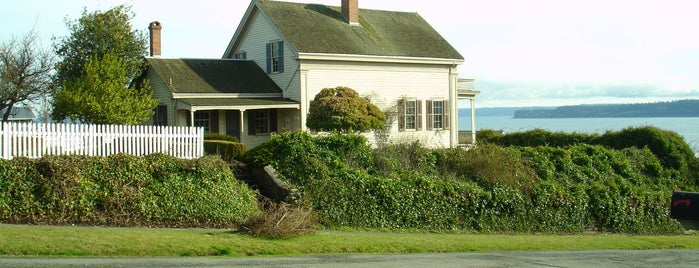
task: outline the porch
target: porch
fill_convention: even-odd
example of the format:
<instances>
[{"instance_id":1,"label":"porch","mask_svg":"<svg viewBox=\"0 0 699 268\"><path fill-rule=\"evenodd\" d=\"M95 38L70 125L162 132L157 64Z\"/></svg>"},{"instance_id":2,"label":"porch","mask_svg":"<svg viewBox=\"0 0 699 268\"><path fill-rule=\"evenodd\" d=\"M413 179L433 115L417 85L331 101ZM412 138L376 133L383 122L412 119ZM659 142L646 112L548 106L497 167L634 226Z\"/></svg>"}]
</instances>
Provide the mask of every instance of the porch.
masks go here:
<instances>
[{"instance_id":1,"label":"porch","mask_svg":"<svg viewBox=\"0 0 699 268\"><path fill-rule=\"evenodd\" d=\"M283 130L295 130L300 128L300 103L291 100L278 98L256 99L228 98L217 99L207 98L195 98L191 99L176 99L176 124L181 125L203 127L206 133L218 133L236 137L250 148L269 140L269 134Z\"/></svg>"},{"instance_id":2,"label":"porch","mask_svg":"<svg viewBox=\"0 0 699 268\"><path fill-rule=\"evenodd\" d=\"M458 139L460 145L472 145L476 144L476 120L475 105L476 95L480 93L480 91L476 91L474 84L475 79L457 78L457 104L459 100L469 100L470 106L470 130L462 131L464 130L459 130ZM457 110L457 119L458 117L458 108Z\"/></svg>"}]
</instances>

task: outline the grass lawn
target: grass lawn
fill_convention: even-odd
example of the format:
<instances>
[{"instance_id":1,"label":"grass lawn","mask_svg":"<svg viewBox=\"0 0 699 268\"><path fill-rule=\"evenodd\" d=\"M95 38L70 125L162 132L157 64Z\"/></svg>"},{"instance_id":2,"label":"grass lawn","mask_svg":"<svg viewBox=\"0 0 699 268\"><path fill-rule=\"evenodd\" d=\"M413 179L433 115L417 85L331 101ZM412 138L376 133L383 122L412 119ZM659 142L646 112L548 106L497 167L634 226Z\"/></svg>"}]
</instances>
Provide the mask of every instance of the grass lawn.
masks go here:
<instances>
[{"instance_id":1,"label":"grass lawn","mask_svg":"<svg viewBox=\"0 0 699 268\"><path fill-rule=\"evenodd\" d=\"M316 234L288 239L271 239L257 238L225 230L213 229L157 229L135 228L72 227L9 225L0 225L0 256L44 257L65 256L117 257L136 256L150 257L163 256L228 256L232 257L253 256L327 254L360 253L407 253L430 252L518 251L625 249L699 249L699 234L694 233L685 235L669 236L595 235L498 235L464 234L400 233L345 231L321 231Z\"/></svg>"}]
</instances>

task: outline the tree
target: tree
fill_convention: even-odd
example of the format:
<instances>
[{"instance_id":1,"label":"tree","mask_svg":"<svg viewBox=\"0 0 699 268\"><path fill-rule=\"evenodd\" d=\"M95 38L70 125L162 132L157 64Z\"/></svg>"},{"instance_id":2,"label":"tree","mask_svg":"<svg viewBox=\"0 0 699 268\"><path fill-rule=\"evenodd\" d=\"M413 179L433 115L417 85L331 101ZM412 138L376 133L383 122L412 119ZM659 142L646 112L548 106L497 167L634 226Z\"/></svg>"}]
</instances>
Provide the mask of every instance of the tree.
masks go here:
<instances>
[{"instance_id":1,"label":"tree","mask_svg":"<svg viewBox=\"0 0 699 268\"><path fill-rule=\"evenodd\" d=\"M152 94L148 83L133 84L135 80L143 72L145 65L143 58L147 52L147 39L144 33L132 29L130 22L134 15L129 6L121 5L104 12L98 11L90 13L84 10L80 19L73 21L65 21L71 34L57 41L54 48L60 60L56 67L54 86L58 89L53 102L54 110L52 116L55 120L73 119L88 123L115 124L140 124L150 116L158 101L152 99Z\"/></svg>"},{"instance_id":2,"label":"tree","mask_svg":"<svg viewBox=\"0 0 699 268\"><path fill-rule=\"evenodd\" d=\"M32 30L21 39L12 38L9 42L0 45L0 110L5 109L5 113L1 115L3 121L7 121L15 104L31 102L51 94L50 81L51 83L51 72L53 69L53 56L49 51L39 48L37 42L39 37L34 30Z\"/></svg>"},{"instance_id":3,"label":"tree","mask_svg":"<svg viewBox=\"0 0 699 268\"><path fill-rule=\"evenodd\" d=\"M123 86L131 81L127 74L127 63L123 60L111 55L105 55L101 60L94 56L84 66L83 75L74 79L65 82L65 88L57 93L54 104L54 115L60 113L58 116L86 122L101 124L125 124L132 125L139 124L152 115L152 111L158 101L150 97L152 93L147 84L143 85L133 84L129 87Z\"/></svg>"},{"instance_id":4,"label":"tree","mask_svg":"<svg viewBox=\"0 0 699 268\"><path fill-rule=\"evenodd\" d=\"M310 103L309 112L306 125L312 130L322 130L343 132L375 130L384 128L385 115L379 108L372 104L366 99L360 97L358 93L352 89L347 87L338 87L334 88L324 88L315 96L314 100Z\"/></svg>"}]
</instances>

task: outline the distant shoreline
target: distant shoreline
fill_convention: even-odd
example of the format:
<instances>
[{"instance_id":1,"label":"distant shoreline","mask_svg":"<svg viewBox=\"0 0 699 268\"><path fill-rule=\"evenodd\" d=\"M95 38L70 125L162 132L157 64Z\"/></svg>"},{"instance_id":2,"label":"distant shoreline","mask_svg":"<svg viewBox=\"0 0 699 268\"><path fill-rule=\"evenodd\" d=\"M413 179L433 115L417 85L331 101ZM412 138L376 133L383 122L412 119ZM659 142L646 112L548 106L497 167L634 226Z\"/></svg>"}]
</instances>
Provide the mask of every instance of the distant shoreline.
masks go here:
<instances>
[{"instance_id":1,"label":"distant shoreline","mask_svg":"<svg viewBox=\"0 0 699 268\"><path fill-rule=\"evenodd\" d=\"M552 109L524 109L515 111L514 118L626 118L649 117L695 117L699 116L699 100L681 100L681 101L635 104L621 104L587 105L563 106Z\"/></svg>"},{"instance_id":2,"label":"distant shoreline","mask_svg":"<svg viewBox=\"0 0 699 268\"><path fill-rule=\"evenodd\" d=\"M633 104L611 104L579 105L554 107L528 108L518 109L514 111L513 118L517 119L548 118L639 118L643 117L650 118L673 117L699 117L699 100L678 100L680 101Z\"/></svg>"}]
</instances>

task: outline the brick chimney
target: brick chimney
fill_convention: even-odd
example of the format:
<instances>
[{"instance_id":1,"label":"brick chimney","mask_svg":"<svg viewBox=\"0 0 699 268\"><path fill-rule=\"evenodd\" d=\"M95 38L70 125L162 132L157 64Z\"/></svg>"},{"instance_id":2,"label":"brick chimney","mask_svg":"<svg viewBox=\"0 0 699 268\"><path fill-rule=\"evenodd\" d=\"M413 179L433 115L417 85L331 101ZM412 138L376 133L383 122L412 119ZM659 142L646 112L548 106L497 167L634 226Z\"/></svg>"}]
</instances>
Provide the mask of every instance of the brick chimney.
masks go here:
<instances>
[{"instance_id":1,"label":"brick chimney","mask_svg":"<svg viewBox=\"0 0 699 268\"><path fill-rule=\"evenodd\" d=\"M150 31L150 55L151 57L156 56L161 56L161 33L162 27L160 22L158 21L152 21L148 27Z\"/></svg>"},{"instance_id":2,"label":"brick chimney","mask_svg":"<svg viewBox=\"0 0 699 268\"><path fill-rule=\"evenodd\" d=\"M341 7L343 16L348 22L351 26L358 26L360 25L359 20L359 15L358 0L342 0L342 5Z\"/></svg>"}]
</instances>

